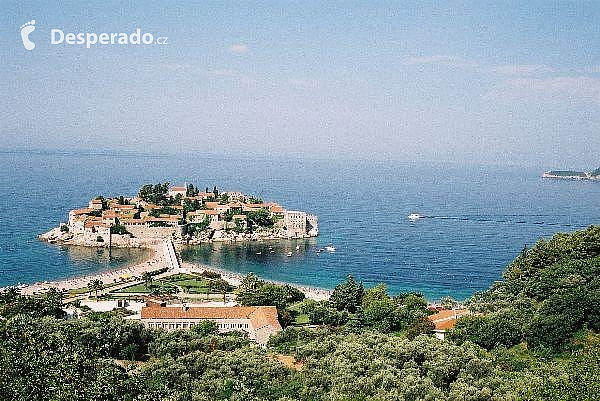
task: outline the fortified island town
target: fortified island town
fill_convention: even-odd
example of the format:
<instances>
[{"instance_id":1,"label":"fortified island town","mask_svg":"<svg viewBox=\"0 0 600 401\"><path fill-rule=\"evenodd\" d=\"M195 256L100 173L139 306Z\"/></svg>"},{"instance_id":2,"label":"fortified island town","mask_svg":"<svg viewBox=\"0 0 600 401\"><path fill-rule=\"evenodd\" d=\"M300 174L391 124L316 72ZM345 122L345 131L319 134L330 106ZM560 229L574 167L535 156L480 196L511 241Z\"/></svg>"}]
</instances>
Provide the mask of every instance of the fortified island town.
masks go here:
<instances>
[{"instance_id":1,"label":"fortified island town","mask_svg":"<svg viewBox=\"0 0 600 401\"><path fill-rule=\"evenodd\" d=\"M220 192L216 187L202 191L192 184L181 187L172 187L167 183L143 185L136 197L95 198L89 201L88 207L69 211L67 222L38 237L42 240L63 245L109 248L147 248L151 250L152 257L139 264L90 276L51 282L44 282L22 287L21 294L35 296L60 293L68 312L75 316L85 315L85 311L106 312L112 310L126 310L127 319L141 321L148 328L169 330L190 329L207 321L213 321L221 334L233 331L242 332L251 341L264 346L272 335L282 330L282 317L278 311L278 302L248 301L248 293L271 285L270 293L282 292L285 299L300 300L305 299L317 302L327 301L333 293L328 290L281 283L266 283L253 274L244 276L204 266L183 262L178 251L182 246L214 242L289 240L316 237L318 233L318 217L302 211L287 210L279 204L232 191ZM452 327L459 317L470 314L468 310L453 308L446 310L439 306L430 306L433 313L429 318L435 335L442 339L446 330ZM287 252L286 257L300 251L298 246ZM335 252L335 247L327 246L323 252Z\"/></svg>"}]
</instances>

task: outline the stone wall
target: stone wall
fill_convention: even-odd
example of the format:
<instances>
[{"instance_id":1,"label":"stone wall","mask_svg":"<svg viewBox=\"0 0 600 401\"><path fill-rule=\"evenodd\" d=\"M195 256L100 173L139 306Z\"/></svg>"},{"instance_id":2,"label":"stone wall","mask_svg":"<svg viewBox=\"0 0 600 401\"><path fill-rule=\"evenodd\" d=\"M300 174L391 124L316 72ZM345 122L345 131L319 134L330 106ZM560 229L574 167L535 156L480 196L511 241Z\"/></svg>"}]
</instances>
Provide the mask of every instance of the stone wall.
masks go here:
<instances>
[{"instance_id":1,"label":"stone wall","mask_svg":"<svg viewBox=\"0 0 600 401\"><path fill-rule=\"evenodd\" d=\"M181 227L157 227L135 226L126 226L127 230L136 237L141 238L156 238L173 239L174 236L178 238L181 236Z\"/></svg>"}]
</instances>

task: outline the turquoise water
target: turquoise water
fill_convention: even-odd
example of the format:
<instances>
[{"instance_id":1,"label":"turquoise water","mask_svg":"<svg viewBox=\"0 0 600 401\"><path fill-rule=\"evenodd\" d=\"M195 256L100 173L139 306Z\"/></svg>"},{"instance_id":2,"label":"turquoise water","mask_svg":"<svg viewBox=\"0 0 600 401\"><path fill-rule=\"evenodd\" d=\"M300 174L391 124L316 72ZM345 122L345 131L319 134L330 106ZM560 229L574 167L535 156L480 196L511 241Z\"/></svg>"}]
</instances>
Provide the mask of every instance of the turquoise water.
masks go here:
<instances>
[{"instance_id":1,"label":"turquoise water","mask_svg":"<svg viewBox=\"0 0 600 401\"><path fill-rule=\"evenodd\" d=\"M423 163L304 160L283 161L202 157L191 155L169 156L0 152L0 166L4 174L0 177L0 286L79 275L120 266L133 259L144 258L141 250L125 250L109 260L101 251L91 250L82 252L40 242L36 236L66 220L68 210L85 205L95 195L134 194L143 183L165 181L180 184L191 182L201 187L216 185L224 190L239 190L278 202L290 209L304 210L319 215L320 237L311 240L291 242L204 245L183 251L183 259L243 273L251 271L270 279L331 288L350 274L370 285L384 281L392 292L419 290L432 300L445 295L464 298L500 279L502 271L523 247L559 231L569 231L600 223L600 213L597 208L600 191L600 182L542 180L541 172L555 166L524 167L501 167ZM409 221L407 215L415 211L426 217L414 222ZM315 252L329 244L335 244L336 253ZM293 257L285 257L288 251L294 251Z\"/></svg>"}]
</instances>

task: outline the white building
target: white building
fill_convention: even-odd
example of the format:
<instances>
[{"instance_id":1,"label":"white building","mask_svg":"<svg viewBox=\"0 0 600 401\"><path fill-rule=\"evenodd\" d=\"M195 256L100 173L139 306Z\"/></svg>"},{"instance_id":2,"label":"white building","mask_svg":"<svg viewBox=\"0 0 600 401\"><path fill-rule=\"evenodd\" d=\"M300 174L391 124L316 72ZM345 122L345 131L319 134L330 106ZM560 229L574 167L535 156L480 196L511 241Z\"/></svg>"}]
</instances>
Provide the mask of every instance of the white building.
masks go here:
<instances>
[{"instance_id":1,"label":"white building","mask_svg":"<svg viewBox=\"0 0 600 401\"><path fill-rule=\"evenodd\" d=\"M168 330L187 329L191 328L205 320L213 320L218 326L219 332L240 331L247 333L249 338L261 345L265 345L271 335L283 330L278 321L277 309L273 306L229 307L204 307L168 306L152 305L141 308L141 321L148 327Z\"/></svg>"}]
</instances>

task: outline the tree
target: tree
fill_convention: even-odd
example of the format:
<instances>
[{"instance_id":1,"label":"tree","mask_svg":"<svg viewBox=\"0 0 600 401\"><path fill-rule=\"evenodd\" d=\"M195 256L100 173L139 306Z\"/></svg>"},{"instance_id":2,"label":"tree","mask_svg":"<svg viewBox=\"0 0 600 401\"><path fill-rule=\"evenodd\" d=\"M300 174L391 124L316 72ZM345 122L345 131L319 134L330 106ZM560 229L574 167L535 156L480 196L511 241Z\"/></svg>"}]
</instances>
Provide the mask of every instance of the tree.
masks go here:
<instances>
[{"instance_id":1,"label":"tree","mask_svg":"<svg viewBox=\"0 0 600 401\"><path fill-rule=\"evenodd\" d=\"M193 197L198 196L199 192L199 189L193 186L195 185L191 184L188 184L186 188L186 197Z\"/></svg>"},{"instance_id":2,"label":"tree","mask_svg":"<svg viewBox=\"0 0 600 401\"><path fill-rule=\"evenodd\" d=\"M240 291L253 291L257 289L264 284L264 281L259 278L255 273L250 272L245 276L242 279L239 287Z\"/></svg>"},{"instance_id":3,"label":"tree","mask_svg":"<svg viewBox=\"0 0 600 401\"><path fill-rule=\"evenodd\" d=\"M151 272L144 272L141 277L141 278L144 282L145 287L147 290L152 283L153 281L153 276Z\"/></svg>"},{"instance_id":4,"label":"tree","mask_svg":"<svg viewBox=\"0 0 600 401\"><path fill-rule=\"evenodd\" d=\"M406 328L406 334L407 338L411 340L421 334L432 334L435 328L435 324L428 318L423 316L412 321Z\"/></svg>"},{"instance_id":5,"label":"tree","mask_svg":"<svg viewBox=\"0 0 600 401\"><path fill-rule=\"evenodd\" d=\"M102 281L98 279L94 279L89 282L87 286L90 291L90 296L92 291L95 291L95 295L97 298L98 294L98 291L103 289L104 287L104 285Z\"/></svg>"},{"instance_id":6,"label":"tree","mask_svg":"<svg viewBox=\"0 0 600 401\"><path fill-rule=\"evenodd\" d=\"M247 223L249 228L251 228L255 225L259 227L272 227L274 224L271 214L268 209L262 207L261 209L247 213Z\"/></svg>"},{"instance_id":7,"label":"tree","mask_svg":"<svg viewBox=\"0 0 600 401\"><path fill-rule=\"evenodd\" d=\"M230 292L232 290L232 286L225 280L221 278L219 278L215 280L210 282L209 287L214 291L221 294L223 297L223 302L225 305L226 301L226 294Z\"/></svg>"},{"instance_id":8,"label":"tree","mask_svg":"<svg viewBox=\"0 0 600 401\"><path fill-rule=\"evenodd\" d=\"M395 303L388 295L386 285L382 284L367 290L364 295L362 301L362 307L365 325L376 329L382 332L390 332L400 330L403 326L399 307Z\"/></svg>"},{"instance_id":9,"label":"tree","mask_svg":"<svg viewBox=\"0 0 600 401\"><path fill-rule=\"evenodd\" d=\"M165 206L169 204L168 198L167 196L169 188L169 182L159 183L155 185L149 184L143 185L140 189L138 193L138 197L143 200L150 203L158 205L163 205Z\"/></svg>"},{"instance_id":10,"label":"tree","mask_svg":"<svg viewBox=\"0 0 600 401\"><path fill-rule=\"evenodd\" d=\"M338 310L345 310L351 313L356 312L357 308L361 305L364 294L364 289L362 281L358 285L352 275L348 275L346 282L336 286L330 298L330 300Z\"/></svg>"}]
</instances>

